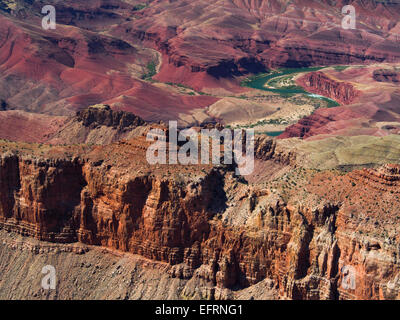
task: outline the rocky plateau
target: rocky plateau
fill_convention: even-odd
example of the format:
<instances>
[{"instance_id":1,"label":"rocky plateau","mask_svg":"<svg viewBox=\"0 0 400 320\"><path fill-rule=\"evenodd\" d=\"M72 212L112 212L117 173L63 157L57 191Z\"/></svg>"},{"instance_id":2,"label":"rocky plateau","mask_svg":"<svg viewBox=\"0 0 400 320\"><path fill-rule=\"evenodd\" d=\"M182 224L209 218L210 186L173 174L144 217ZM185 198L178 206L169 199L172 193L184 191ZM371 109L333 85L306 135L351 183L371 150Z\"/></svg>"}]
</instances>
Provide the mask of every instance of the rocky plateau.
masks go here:
<instances>
[{"instance_id":1,"label":"rocky plateau","mask_svg":"<svg viewBox=\"0 0 400 320\"><path fill-rule=\"evenodd\" d=\"M176 299L371 300L400 299L400 39L400 4L395 1L241 0L146 0L54 0L58 28L46 31L41 27L43 0L0 0L0 299L56 300L61 299ZM153 128L168 134L170 120L177 121L179 130L192 128L201 140L201 129L250 129L259 126L254 143L254 169L249 175L236 176L236 165L182 164L150 164L146 156L150 146L148 135ZM287 88L245 87L246 81L283 72L279 82ZM57 272L57 290L44 290L41 286L42 266L53 265ZM347 31L341 27L343 5L352 4L357 12L357 29ZM288 70L298 70L296 74L284 75Z\"/></svg>"}]
</instances>

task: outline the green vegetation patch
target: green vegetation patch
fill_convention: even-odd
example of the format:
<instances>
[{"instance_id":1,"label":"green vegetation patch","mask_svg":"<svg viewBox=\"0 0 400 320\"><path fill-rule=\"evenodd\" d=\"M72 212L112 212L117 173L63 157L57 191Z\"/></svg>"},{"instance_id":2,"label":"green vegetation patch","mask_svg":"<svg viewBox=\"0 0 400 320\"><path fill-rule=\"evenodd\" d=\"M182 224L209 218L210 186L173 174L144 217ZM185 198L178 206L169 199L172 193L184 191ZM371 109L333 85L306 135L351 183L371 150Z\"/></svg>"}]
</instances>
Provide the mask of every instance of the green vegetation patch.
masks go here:
<instances>
[{"instance_id":1,"label":"green vegetation patch","mask_svg":"<svg viewBox=\"0 0 400 320\"><path fill-rule=\"evenodd\" d=\"M156 75L157 71L157 65L155 61L152 61L148 63L146 67L147 68L147 72L142 76L142 79L147 80L151 80L154 75Z\"/></svg>"}]
</instances>

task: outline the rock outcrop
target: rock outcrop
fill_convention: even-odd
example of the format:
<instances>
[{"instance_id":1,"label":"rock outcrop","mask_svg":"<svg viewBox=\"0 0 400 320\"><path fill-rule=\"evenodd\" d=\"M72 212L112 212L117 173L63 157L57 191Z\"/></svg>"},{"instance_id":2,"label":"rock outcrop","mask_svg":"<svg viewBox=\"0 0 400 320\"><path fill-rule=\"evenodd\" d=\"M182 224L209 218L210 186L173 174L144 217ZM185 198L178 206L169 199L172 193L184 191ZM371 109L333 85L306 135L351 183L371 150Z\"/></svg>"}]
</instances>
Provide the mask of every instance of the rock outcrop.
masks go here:
<instances>
[{"instance_id":1,"label":"rock outcrop","mask_svg":"<svg viewBox=\"0 0 400 320\"><path fill-rule=\"evenodd\" d=\"M384 69L380 69L378 70L374 70L373 75L374 80L378 81L379 82L389 82L396 83L400 82L400 72L396 71L397 70Z\"/></svg>"},{"instance_id":2,"label":"rock outcrop","mask_svg":"<svg viewBox=\"0 0 400 320\"><path fill-rule=\"evenodd\" d=\"M120 131L127 130L140 126L145 124L145 121L131 113L120 111L114 111L107 105L95 105L81 111L78 111L76 115L77 121L81 122L86 127L95 128L99 126L103 126L112 127Z\"/></svg>"},{"instance_id":3,"label":"rock outcrop","mask_svg":"<svg viewBox=\"0 0 400 320\"><path fill-rule=\"evenodd\" d=\"M100 104L89 107L79 111L75 115L68 118L65 122L62 127L52 134L48 134L43 142L55 144L75 144L79 143L94 144L100 144L102 145L142 135L148 130L148 123L139 117L129 112L113 110L107 105Z\"/></svg>"},{"instance_id":4,"label":"rock outcrop","mask_svg":"<svg viewBox=\"0 0 400 320\"><path fill-rule=\"evenodd\" d=\"M272 160L279 163L283 165L295 165L296 155L293 151L285 149L285 148L277 144L276 140L266 136L256 136L254 143L255 158L264 161Z\"/></svg>"},{"instance_id":5,"label":"rock outcrop","mask_svg":"<svg viewBox=\"0 0 400 320\"><path fill-rule=\"evenodd\" d=\"M342 105L337 107L323 108L316 109L313 114L300 120L295 124L287 127L279 139L293 137L298 137L311 140L345 136L374 136L381 137L398 133L399 129L400 115L397 106L400 100L397 83L388 80L384 83L377 82L372 75L381 73L385 65L378 65L349 67L343 70L337 70L333 68L328 68L318 72L309 73L299 78L297 82L309 91L338 100Z\"/></svg>"},{"instance_id":6,"label":"rock outcrop","mask_svg":"<svg viewBox=\"0 0 400 320\"><path fill-rule=\"evenodd\" d=\"M398 297L400 284L395 276L399 271L399 264L395 255L398 241L396 237L385 243L378 231L368 235L356 234L363 211L349 211L344 195L340 193L342 200L335 199L332 192L321 202L313 202L311 194L318 194L321 189L312 190L322 178L307 178L310 198L302 205L295 199L303 193L296 191L277 193L273 189L263 189L258 186L248 186L235 179L228 167L215 168L208 166L156 166L150 171L145 159L146 142L138 139L81 152L78 146L64 151L57 146L46 159L40 156L42 150L3 153L0 164L0 224L2 228L43 241L62 243L80 242L89 245L101 246L126 252L171 265L170 277L205 283L203 298L228 298L234 295L232 289L249 287L269 279L281 298L306 299L342 299L355 298L368 299ZM353 266L357 273L356 288L349 290L341 287L347 264ZM361 184L373 193L377 189ZM351 188L349 175L345 189ZM392 213L389 219L395 219L398 214ZM394 176L393 167L387 167ZM356 197L349 193L350 200Z\"/></svg>"},{"instance_id":7,"label":"rock outcrop","mask_svg":"<svg viewBox=\"0 0 400 320\"><path fill-rule=\"evenodd\" d=\"M343 17L340 13L344 2L330 2L323 6L317 2L298 0L289 3L285 1L263 1L249 2L240 0L228 2L224 1L192 3L186 0L180 0L175 2L163 1L153 2L145 9L137 13L137 19L121 24L113 30L113 34L126 37L131 40L140 41L157 49L163 56L163 64L156 79L185 84L197 89L222 87L228 90L233 90L228 81L219 81L250 73L257 73L269 68L286 67L306 67L312 65L328 65L392 61L399 59L395 41L390 38L387 44L376 44L376 34L388 32L389 21L396 21L399 8L398 4L386 4L373 1L356 1L354 4L358 13L359 27L362 32L358 34L344 30L340 27ZM364 27L363 23L370 25L371 17L377 17L377 25L371 29ZM176 11L184 18L184 25L180 19L176 19ZM325 29L326 23L332 23L333 28ZM298 24L298 16L307 23ZM194 9L198 14L193 15ZM211 55L209 49L213 47Z\"/></svg>"},{"instance_id":8,"label":"rock outcrop","mask_svg":"<svg viewBox=\"0 0 400 320\"><path fill-rule=\"evenodd\" d=\"M303 87L308 91L313 93L322 95L330 98L342 104L347 105L353 103L360 94L353 86L352 84L344 82L339 82L332 79L322 72L311 72L302 77L296 82Z\"/></svg>"},{"instance_id":9,"label":"rock outcrop","mask_svg":"<svg viewBox=\"0 0 400 320\"><path fill-rule=\"evenodd\" d=\"M225 299L237 298L312 299L400 299L400 198L400 170L398 164L377 165L398 160L396 131L400 120L397 76L392 72L376 70L400 59L397 40L391 35L394 21L400 14L399 4L356 0L358 31L340 29L342 1L323 5L318 1L210 1L168 0L151 1L142 6L129 1L59 1L57 30L44 31L40 27L40 1L0 1L0 136L14 141L0 141L0 245L0 298L24 298L31 294L41 299L88 297L124 298ZM364 64L347 68L333 68L307 74L297 82L309 91L329 97L345 106L317 110L310 116L289 127L277 140L262 135L255 138L255 174L243 177L235 177L234 166L149 164L146 158L150 143L144 139L150 127L158 127L167 132L161 121L181 119L189 128L195 122L197 133L201 127L222 129L205 107L215 104L220 98L248 90L250 94L233 98L250 104L257 99L277 104L285 99L271 93L263 95L239 86L238 78L272 68ZM31 279L38 266L49 259L61 273L58 293L44 294ZM275 109L253 107L246 110L252 118L257 111L269 116ZM74 287L85 286L82 293L74 293ZM121 285L113 293L108 286Z\"/></svg>"},{"instance_id":10,"label":"rock outcrop","mask_svg":"<svg viewBox=\"0 0 400 320\"><path fill-rule=\"evenodd\" d=\"M279 139L284 139L294 137L299 137L305 139L319 135L341 132L338 130L345 129L347 126L348 122L354 121L354 119L361 118L365 116L359 108L354 108L354 109L343 107L334 107L336 108L322 109L318 109L311 115L300 120L295 124L290 126L285 129L284 133L279 136Z\"/></svg>"},{"instance_id":11,"label":"rock outcrop","mask_svg":"<svg viewBox=\"0 0 400 320\"><path fill-rule=\"evenodd\" d=\"M76 109L99 103L106 103L134 113L147 120L166 120L199 107L203 108L214 104L219 99L203 95L186 96L172 95L171 91L141 80L149 75L158 81L180 83L201 91L218 89L223 93L242 92L236 77L260 72L273 68L305 67L313 65L361 64L383 62L395 62L400 59L395 38L391 37L392 22L397 20L400 10L399 4L393 3L387 4L374 1L358 1L354 4L359 12L359 34L340 28L342 17L343 2L331 2L324 6L317 2L298 0L289 3L283 0L250 2L242 1L193 2L186 0L149 2L140 11L134 3L118 0L110 0L99 2L57 2L57 20L58 28L50 33L41 29L40 17L34 14L41 11L41 2L16 0L10 5L4 0L0 3L0 45L1 77L0 98L25 111L37 111L60 115L71 115ZM298 24L299 16L306 24ZM32 98L28 92L37 92ZM326 30L327 23L334 27Z\"/></svg>"}]
</instances>

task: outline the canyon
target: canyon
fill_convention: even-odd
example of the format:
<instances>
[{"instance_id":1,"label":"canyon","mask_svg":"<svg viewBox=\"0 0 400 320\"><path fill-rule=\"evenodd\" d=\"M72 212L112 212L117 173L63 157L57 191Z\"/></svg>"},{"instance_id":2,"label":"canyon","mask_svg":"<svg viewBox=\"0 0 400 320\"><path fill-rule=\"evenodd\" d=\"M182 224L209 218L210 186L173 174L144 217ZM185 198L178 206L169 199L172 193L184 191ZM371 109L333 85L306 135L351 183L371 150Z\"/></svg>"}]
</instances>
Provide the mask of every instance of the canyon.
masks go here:
<instances>
[{"instance_id":1,"label":"canyon","mask_svg":"<svg viewBox=\"0 0 400 320\"><path fill-rule=\"evenodd\" d=\"M356 170L343 175L338 170L319 172L312 169L289 170L267 183L244 183L234 175L230 167L215 168L208 166L149 166L145 159L146 141L141 137L103 146L85 147L34 147L30 144L13 151L12 143L2 142L1 148L10 150L2 156L0 166L1 230L40 240L45 248L54 243L65 244L78 242L86 246L104 248L111 251L126 252L154 261L155 265L167 262L168 277L182 279L186 288L180 297L219 299L233 298L245 290L253 290L255 296L262 296L265 289L271 296L295 299L377 299L398 298L400 287L398 253L398 186L400 178L398 165L384 166L380 169ZM293 166L296 160L272 140L259 139L257 143L256 154L260 162L284 167ZM345 290L340 286L343 276L342 268L348 264L357 269L356 290ZM40 258L47 251L37 244L35 254L28 248L21 249ZM329 180L330 190L322 186ZM85 250L79 250L78 254L87 254ZM202 284L191 288L190 283Z\"/></svg>"},{"instance_id":2,"label":"canyon","mask_svg":"<svg viewBox=\"0 0 400 320\"><path fill-rule=\"evenodd\" d=\"M400 5L392 1L352 1L358 14L356 30L341 29L341 8L349 1L285 0L150 1L128 0L53 1L57 11L57 30L42 30L41 25L43 1L0 0L0 299L56 300L61 299L218 299L369 300L400 299L400 148L399 33ZM145 155L151 143L145 138L152 128L167 132L171 119L181 128L256 129L254 170L250 175L236 176L235 165L197 165L149 164ZM299 93L272 92L243 85L247 81L283 70L300 68L289 82ZM57 290L46 290L41 287L42 266L53 265L57 273ZM354 288L346 286L350 269ZM318 67L318 71L307 71L306 67Z\"/></svg>"}]
</instances>

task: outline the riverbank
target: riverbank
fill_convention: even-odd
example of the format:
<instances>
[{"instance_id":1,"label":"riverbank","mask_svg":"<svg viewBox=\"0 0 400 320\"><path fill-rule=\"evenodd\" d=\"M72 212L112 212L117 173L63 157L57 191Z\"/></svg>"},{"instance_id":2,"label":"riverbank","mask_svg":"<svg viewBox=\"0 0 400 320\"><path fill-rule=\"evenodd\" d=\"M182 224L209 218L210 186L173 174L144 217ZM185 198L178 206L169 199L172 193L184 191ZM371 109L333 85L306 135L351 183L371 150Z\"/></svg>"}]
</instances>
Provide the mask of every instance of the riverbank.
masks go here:
<instances>
[{"instance_id":1,"label":"riverbank","mask_svg":"<svg viewBox=\"0 0 400 320\"><path fill-rule=\"evenodd\" d=\"M296 105L301 105L301 103L295 103L306 99L314 107L314 111L317 109L322 107L327 108L335 107L340 105L337 101L325 96L315 94L307 91L302 87L296 84L295 79L303 74L318 71L329 67L310 67L306 68L278 69L266 74L261 74L250 77L242 81L241 85L245 87L276 93L280 95L284 99L292 102ZM245 127L253 128L264 124L277 122L275 120L267 119L254 124L246 125ZM279 136L282 131L281 127L276 129L278 130L261 132L270 136ZM281 120L279 124L285 124Z\"/></svg>"}]
</instances>

